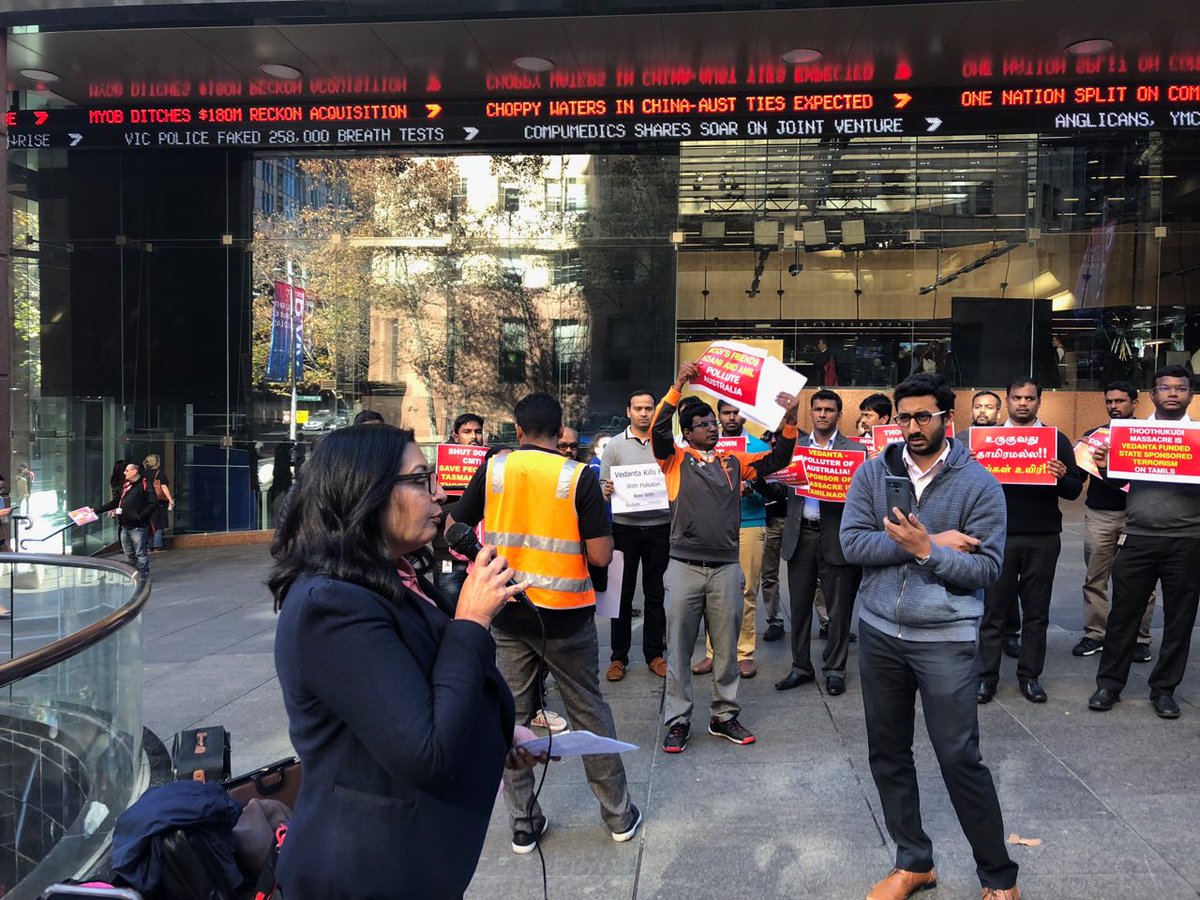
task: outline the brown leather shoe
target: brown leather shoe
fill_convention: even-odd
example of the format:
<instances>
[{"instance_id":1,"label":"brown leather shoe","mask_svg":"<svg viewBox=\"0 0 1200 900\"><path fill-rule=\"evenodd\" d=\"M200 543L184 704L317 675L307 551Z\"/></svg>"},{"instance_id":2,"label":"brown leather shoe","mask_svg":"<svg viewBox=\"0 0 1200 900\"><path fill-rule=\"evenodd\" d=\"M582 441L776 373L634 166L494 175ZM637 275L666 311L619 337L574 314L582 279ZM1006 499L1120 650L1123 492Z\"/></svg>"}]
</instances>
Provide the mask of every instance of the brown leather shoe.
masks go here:
<instances>
[{"instance_id":1,"label":"brown leather shoe","mask_svg":"<svg viewBox=\"0 0 1200 900\"><path fill-rule=\"evenodd\" d=\"M626 670L626 666L619 661L615 660L611 662L607 671L606 676L607 681L612 682L620 682L625 676Z\"/></svg>"},{"instance_id":2,"label":"brown leather shoe","mask_svg":"<svg viewBox=\"0 0 1200 900\"><path fill-rule=\"evenodd\" d=\"M656 657L648 663L648 667L652 673L662 678L666 678L668 671L667 663L663 657Z\"/></svg>"},{"instance_id":3,"label":"brown leather shoe","mask_svg":"<svg viewBox=\"0 0 1200 900\"><path fill-rule=\"evenodd\" d=\"M710 674L713 669L713 658L707 656L691 667L692 673L698 675Z\"/></svg>"},{"instance_id":4,"label":"brown leather shoe","mask_svg":"<svg viewBox=\"0 0 1200 900\"><path fill-rule=\"evenodd\" d=\"M741 678L747 679L755 677L757 673L756 665L752 659L740 660L738 666L739 674Z\"/></svg>"},{"instance_id":5,"label":"brown leather shoe","mask_svg":"<svg viewBox=\"0 0 1200 900\"><path fill-rule=\"evenodd\" d=\"M917 892L931 889L937 886L936 868L926 873L919 873L893 868L887 877L875 885L867 896L866 900L905 900Z\"/></svg>"},{"instance_id":6,"label":"brown leather shoe","mask_svg":"<svg viewBox=\"0 0 1200 900\"><path fill-rule=\"evenodd\" d=\"M1020 900L1020 890L1015 884L1012 888L1006 889L982 888L981 900Z\"/></svg>"}]
</instances>

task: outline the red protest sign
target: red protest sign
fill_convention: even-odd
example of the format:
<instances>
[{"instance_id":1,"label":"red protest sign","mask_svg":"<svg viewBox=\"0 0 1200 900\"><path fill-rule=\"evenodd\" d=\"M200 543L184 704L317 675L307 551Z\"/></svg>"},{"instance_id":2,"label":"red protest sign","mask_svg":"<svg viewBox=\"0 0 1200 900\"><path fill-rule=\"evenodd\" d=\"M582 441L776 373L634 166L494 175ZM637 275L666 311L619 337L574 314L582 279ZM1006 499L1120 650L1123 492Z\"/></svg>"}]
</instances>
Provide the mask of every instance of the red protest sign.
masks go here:
<instances>
[{"instance_id":1,"label":"red protest sign","mask_svg":"<svg viewBox=\"0 0 1200 900\"><path fill-rule=\"evenodd\" d=\"M466 488L475 472L481 464L488 451L487 447L443 443L437 445L436 460L436 470L439 483L447 493L460 493Z\"/></svg>"},{"instance_id":2,"label":"red protest sign","mask_svg":"<svg viewBox=\"0 0 1200 900\"><path fill-rule=\"evenodd\" d=\"M785 468L777 471L766 478L767 482L775 482L787 485L791 487L798 487L807 483L807 476L805 472L803 460L798 451L793 455L792 462Z\"/></svg>"},{"instance_id":3,"label":"red protest sign","mask_svg":"<svg viewBox=\"0 0 1200 900\"><path fill-rule=\"evenodd\" d=\"M700 374L699 378L693 385L733 404L753 407L758 405L758 387L766 357L765 352L760 353L749 347L742 349L720 342L715 342L695 361Z\"/></svg>"},{"instance_id":4,"label":"red protest sign","mask_svg":"<svg viewBox=\"0 0 1200 900\"><path fill-rule=\"evenodd\" d=\"M724 437L719 438L714 449L719 452L725 452L729 453L738 452L738 453L747 451L747 437L741 434L740 436Z\"/></svg>"},{"instance_id":5,"label":"red protest sign","mask_svg":"<svg viewBox=\"0 0 1200 900\"><path fill-rule=\"evenodd\" d=\"M865 451L834 450L810 447L806 448L796 448L793 460L800 460L808 482L797 487L797 494L814 499L832 502L844 502L854 473L863 464L867 455Z\"/></svg>"},{"instance_id":6,"label":"red protest sign","mask_svg":"<svg viewBox=\"0 0 1200 900\"><path fill-rule=\"evenodd\" d=\"M893 424L872 426L870 439L874 448L882 449L886 444L904 441L904 430L901 425ZM953 419L946 416L946 437L954 437Z\"/></svg>"},{"instance_id":7,"label":"red protest sign","mask_svg":"<svg viewBox=\"0 0 1200 900\"><path fill-rule=\"evenodd\" d=\"M974 427L969 430L969 445L977 460L1003 484L1053 486L1058 481L1048 468L1049 461L1057 457L1057 428L1042 426L1025 427Z\"/></svg>"},{"instance_id":8,"label":"red protest sign","mask_svg":"<svg viewBox=\"0 0 1200 900\"><path fill-rule=\"evenodd\" d=\"M1193 484L1200 483L1200 423L1152 420L1145 421L1115 420L1110 423L1108 470L1109 476L1135 480L1149 480Z\"/></svg>"}]
</instances>

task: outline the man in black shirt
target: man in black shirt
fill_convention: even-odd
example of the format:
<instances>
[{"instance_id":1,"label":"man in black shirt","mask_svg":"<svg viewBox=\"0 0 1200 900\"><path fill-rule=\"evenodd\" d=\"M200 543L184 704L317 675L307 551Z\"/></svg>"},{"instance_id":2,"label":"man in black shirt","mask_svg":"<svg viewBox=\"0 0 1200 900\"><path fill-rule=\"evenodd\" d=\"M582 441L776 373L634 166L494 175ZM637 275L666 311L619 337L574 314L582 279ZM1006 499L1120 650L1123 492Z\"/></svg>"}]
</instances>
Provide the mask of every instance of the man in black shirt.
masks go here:
<instances>
[{"instance_id":1,"label":"man in black shirt","mask_svg":"<svg viewBox=\"0 0 1200 900\"><path fill-rule=\"evenodd\" d=\"M1148 679L1154 712L1162 719L1176 719L1182 714L1173 694L1185 674L1200 596L1200 485L1140 480L1131 482L1126 505L1126 523L1113 568L1113 595L1105 642L1096 679L1097 689L1089 699L1090 710L1109 711L1120 699L1132 661L1137 629L1147 597L1161 581L1164 626L1158 661ZM1188 410L1193 394L1190 372L1180 366L1169 366L1154 373L1152 398L1155 408L1152 420L1190 423ZM1107 465L1107 450L1093 454L1097 466Z\"/></svg>"},{"instance_id":2,"label":"man in black shirt","mask_svg":"<svg viewBox=\"0 0 1200 900\"><path fill-rule=\"evenodd\" d=\"M1078 498L1083 486L1070 441L1059 431L1057 435L1057 457L1047 465L1057 480L1056 486L1022 485L1003 485L1008 515L1004 559L999 580L986 591L984 612L979 632L979 683L976 702L986 704L995 696L1008 621L1014 607L1019 601L1022 613L1022 646L1016 672L1022 695L1031 702L1042 703L1048 698L1039 681L1044 665L1048 619L1054 575L1061 546L1062 520L1058 500ZM1024 377L1013 380L1006 394L1008 417L1005 427L1043 427L1038 415L1042 388L1034 378Z\"/></svg>"},{"instance_id":3,"label":"man in black shirt","mask_svg":"<svg viewBox=\"0 0 1200 900\"><path fill-rule=\"evenodd\" d=\"M1083 619L1085 634L1071 652L1078 657L1094 655L1103 649L1109 610L1107 588L1120 537L1125 526L1126 493L1120 485L1109 483L1105 469L1097 469L1099 474L1086 473L1088 480L1085 521L1084 554L1086 573L1082 589L1084 606ZM1104 388L1104 401L1109 420L1134 418L1139 390L1127 381L1115 381ZM1150 629L1155 597L1152 592L1138 630L1140 635L1133 656L1134 662L1150 662ZM1108 426L1097 426L1084 434L1084 441ZM1097 441L1104 447L1108 446L1107 436L1100 436Z\"/></svg>"}]
</instances>

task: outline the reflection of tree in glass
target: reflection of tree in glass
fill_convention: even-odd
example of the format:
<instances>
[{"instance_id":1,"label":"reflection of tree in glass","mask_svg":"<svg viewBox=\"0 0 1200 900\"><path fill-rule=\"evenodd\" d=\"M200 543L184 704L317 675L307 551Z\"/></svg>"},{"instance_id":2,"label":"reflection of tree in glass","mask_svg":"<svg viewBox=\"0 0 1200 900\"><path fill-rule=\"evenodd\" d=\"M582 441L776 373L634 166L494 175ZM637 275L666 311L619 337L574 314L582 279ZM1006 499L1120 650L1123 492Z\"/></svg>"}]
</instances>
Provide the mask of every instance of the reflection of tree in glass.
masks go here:
<instances>
[{"instance_id":1,"label":"reflection of tree in glass","mask_svg":"<svg viewBox=\"0 0 1200 900\"><path fill-rule=\"evenodd\" d=\"M327 186L327 203L259 219L257 223L253 355L254 372L264 373L271 329L271 280L278 279L289 261L308 294L306 382L333 381L350 403L366 382L397 382L414 375L423 387L430 434L445 433L435 400L443 401L443 416L461 408L506 407L531 389L561 392L554 351L552 321L588 322L576 285L526 286L522 260L532 247L544 254L568 237L571 227L561 211L548 211L543 200L544 157L497 157L490 159L490 174L500 184L495 201L482 207L469 203L461 167L456 159L336 158L301 161L302 174Z\"/></svg>"}]
</instances>

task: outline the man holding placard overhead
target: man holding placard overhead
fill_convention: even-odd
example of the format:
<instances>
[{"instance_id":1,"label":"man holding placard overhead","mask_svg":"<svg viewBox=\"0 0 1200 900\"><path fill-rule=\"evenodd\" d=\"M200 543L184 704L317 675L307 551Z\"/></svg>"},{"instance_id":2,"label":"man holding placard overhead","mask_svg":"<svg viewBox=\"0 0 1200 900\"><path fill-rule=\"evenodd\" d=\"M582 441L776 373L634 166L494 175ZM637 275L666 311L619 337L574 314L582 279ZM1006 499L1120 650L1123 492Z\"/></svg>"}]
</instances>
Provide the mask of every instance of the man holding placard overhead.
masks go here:
<instances>
[{"instance_id":1,"label":"man holding placard overhead","mask_svg":"<svg viewBox=\"0 0 1200 900\"><path fill-rule=\"evenodd\" d=\"M662 748L669 753L682 753L688 740L693 707L690 663L701 619L706 621L714 652L710 733L740 745L754 743L754 735L739 723L737 645L743 617L743 577L739 561L741 482L781 470L791 463L797 433L797 397L780 391L774 398L784 414L782 431L774 449L765 453L716 451L719 432L717 415L709 404L695 400L679 411L684 446L675 443L671 420L680 404L682 389L703 376L696 363L684 362L672 387L656 409L651 429L653 453L666 477L671 512L670 559L666 573L668 670L663 720L669 729ZM774 428L778 422L760 423Z\"/></svg>"}]
</instances>

